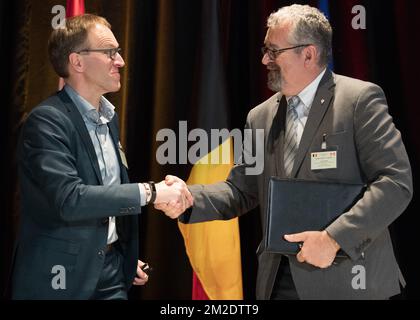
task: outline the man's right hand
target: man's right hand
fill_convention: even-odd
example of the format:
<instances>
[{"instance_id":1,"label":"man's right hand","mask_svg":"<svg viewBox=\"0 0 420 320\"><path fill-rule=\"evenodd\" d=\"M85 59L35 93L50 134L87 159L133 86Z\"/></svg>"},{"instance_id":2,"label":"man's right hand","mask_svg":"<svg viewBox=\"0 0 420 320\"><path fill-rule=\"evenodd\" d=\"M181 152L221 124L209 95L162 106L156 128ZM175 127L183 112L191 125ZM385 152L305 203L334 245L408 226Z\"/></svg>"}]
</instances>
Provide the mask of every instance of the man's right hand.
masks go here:
<instances>
[{"instance_id":1,"label":"man's right hand","mask_svg":"<svg viewBox=\"0 0 420 320\"><path fill-rule=\"evenodd\" d=\"M157 196L154 205L155 208L162 211L169 217L173 219L177 218L187 209L193 205L193 198L187 187L186 183L181 179L175 176L169 175L165 177L165 180L157 184L156 185ZM161 193L161 197L159 197L159 189Z\"/></svg>"}]
</instances>

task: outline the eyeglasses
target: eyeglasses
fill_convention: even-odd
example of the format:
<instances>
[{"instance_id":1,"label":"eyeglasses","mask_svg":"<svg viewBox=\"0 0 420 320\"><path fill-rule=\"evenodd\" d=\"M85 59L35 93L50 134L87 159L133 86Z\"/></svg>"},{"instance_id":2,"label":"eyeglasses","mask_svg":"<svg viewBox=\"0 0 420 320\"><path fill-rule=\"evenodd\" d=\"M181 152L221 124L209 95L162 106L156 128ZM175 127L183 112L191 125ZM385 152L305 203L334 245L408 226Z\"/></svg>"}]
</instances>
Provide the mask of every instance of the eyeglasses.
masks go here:
<instances>
[{"instance_id":1,"label":"eyeglasses","mask_svg":"<svg viewBox=\"0 0 420 320\"><path fill-rule=\"evenodd\" d=\"M80 54L83 52L101 52L107 55L111 60L115 60L117 53L120 54L122 49L120 48L107 48L105 49L85 49L78 51L75 52L79 54Z\"/></svg>"},{"instance_id":2,"label":"eyeglasses","mask_svg":"<svg viewBox=\"0 0 420 320\"><path fill-rule=\"evenodd\" d=\"M270 59L271 60L275 60L278 56L280 54L285 51L302 47L310 46L312 44L304 44L300 45L296 45L296 46L279 49L271 49L265 46L261 48L261 51L263 55L268 54L268 56Z\"/></svg>"}]
</instances>

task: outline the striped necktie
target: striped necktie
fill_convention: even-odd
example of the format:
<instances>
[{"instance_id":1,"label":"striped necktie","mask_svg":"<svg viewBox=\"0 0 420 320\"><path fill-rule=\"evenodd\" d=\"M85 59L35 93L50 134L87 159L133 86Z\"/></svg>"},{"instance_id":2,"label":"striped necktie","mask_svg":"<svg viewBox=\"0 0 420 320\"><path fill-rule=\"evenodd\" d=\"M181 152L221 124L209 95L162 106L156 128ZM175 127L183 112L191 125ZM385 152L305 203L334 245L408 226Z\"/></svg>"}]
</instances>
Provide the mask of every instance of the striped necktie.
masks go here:
<instances>
[{"instance_id":1,"label":"striped necktie","mask_svg":"<svg viewBox=\"0 0 420 320\"><path fill-rule=\"evenodd\" d=\"M298 115L296 109L300 101L299 96L293 96L288 100L288 105L286 117L285 145L284 150L284 164L286 176L290 177L291 175L298 146L297 139L297 125L296 120L298 119Z\"/></svg>"}]
</instances>

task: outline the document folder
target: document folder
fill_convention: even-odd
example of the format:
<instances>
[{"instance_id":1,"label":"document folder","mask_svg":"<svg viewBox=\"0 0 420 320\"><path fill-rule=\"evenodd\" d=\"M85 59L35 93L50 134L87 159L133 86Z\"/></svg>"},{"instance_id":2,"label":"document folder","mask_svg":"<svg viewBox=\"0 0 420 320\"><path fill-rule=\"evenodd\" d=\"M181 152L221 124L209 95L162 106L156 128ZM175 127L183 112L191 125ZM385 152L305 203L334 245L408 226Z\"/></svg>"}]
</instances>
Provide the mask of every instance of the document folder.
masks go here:
<instances>
[{"instance_id":1,"label":"document folder","mask_svg":"<svg viewBox=\"0 0 420 320\"><path fill-rule=\"evenodd\" d=\"M294 255L298 253L299 249L298 243L290 243L284 239L284 235L309 231L322 231L342 214L348 211L362 196L366 186L359 184L352 184L328 182L312 181L292 179L282 179L275 177L271 177L269 183L269 191L267 211L265 249L269 252L287 255ZM345 253L340 250L336 257L346 257Z\"/></svg>"}]
</instances>

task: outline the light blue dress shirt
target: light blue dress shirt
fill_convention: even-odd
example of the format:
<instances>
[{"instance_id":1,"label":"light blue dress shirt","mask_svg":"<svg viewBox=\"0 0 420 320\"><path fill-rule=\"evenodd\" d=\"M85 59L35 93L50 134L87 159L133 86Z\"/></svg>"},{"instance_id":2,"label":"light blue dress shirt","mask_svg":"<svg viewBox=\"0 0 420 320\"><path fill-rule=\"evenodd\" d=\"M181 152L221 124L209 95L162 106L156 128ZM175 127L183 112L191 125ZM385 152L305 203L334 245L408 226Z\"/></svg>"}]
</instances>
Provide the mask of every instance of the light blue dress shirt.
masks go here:
<instances>
[{"instance_id":1,"label":"light blue dress shirt","mask_svg":"<svg viewBox=\"0 0 420 320\"><path fill-rule=\"evenodd\" d=\"M105 186L119 184L121 184L120 173L120 168L116 150L109 132L108 123L111 121L115 114L114 107L106 98L102 96L100 102L99 112L87 101L76 92L70 85L66 84L64 89L70 97L78 109L83 119L92 141L97 157L102 179ZM118 238L116 230L115 217L110 217L107 242L109 244L115 242Z\"/></svg>"},{"instance_id":2,"label":"light blue dress shirt","mask_svg":"<svg viewBox=\"0 0 420 320\"><path fill-rule=\"evenodd\" d=\"M310 110L312 105L320 82L322 78L325 73L326 69L324 69L314 80L297 95L300 99L300 103L295 108L298 116L295 122L297 126L297 146L299 146L303 133L304 128L306 124ZM286 97L287 101L288 101L290 97Z\"/></svg>"}]
</instances>

